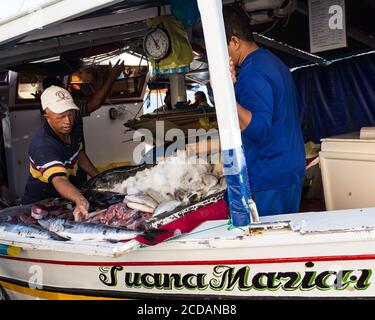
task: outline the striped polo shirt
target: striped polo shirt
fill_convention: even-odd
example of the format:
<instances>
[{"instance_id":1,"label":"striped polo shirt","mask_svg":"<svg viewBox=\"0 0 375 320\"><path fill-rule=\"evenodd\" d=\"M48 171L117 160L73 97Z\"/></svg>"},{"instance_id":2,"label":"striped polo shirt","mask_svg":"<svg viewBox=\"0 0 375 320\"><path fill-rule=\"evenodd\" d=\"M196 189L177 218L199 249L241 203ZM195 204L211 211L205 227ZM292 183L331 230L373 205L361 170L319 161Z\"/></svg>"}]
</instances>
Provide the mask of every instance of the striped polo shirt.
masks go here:
<instances>
[{"instance_id":1,"label":"striped polo shirt","mask_svg":"<svg viewBox=\"0 0 375 320\"><path fill-rule=\"evenodd\" d=\"M33 137L29 149L30 171L24 194L22 200L22 204L30 204L47 198L58 197L60 196L52 184L53 177L60 176L64 176L68 177L71 183L75 184L75 178L77 174L78 164L78 156L83 147L82 122L76 121L70 134L71 139L71 143L67 144L63 142L46 122L40 127Z\"/></svg>"}]
</instances>

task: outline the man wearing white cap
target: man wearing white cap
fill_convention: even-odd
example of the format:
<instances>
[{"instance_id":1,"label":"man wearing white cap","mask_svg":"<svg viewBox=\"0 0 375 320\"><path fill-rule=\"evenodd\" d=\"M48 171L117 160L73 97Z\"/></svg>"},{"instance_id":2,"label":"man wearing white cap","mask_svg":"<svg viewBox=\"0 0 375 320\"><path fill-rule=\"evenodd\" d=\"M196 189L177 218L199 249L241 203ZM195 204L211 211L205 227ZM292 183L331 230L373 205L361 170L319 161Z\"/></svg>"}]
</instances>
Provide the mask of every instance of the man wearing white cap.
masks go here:
<instances>
[{"instance_id":1,"label":"man wearing white cap","mask_svg":"<svg viewBox=\"0 0 375 320\"><path fill-rule=\"evenodd\" d=\"M33 138L29 148L30 168L30 173L29 177L22 200L22 204L30 204L48 198L61 196L76 203L76 207L74 213L75 220L81 220L82 216L88 213L89 203L74 185L75 179L77 173L78 165L90 176L95 176L98 172L83 150L82 140L83 140L81 124L75 123L76 113L79 109L74 103L71 94L63 88L56 86L51 86L45 90L41 96L41 104L45 114L46 121L42 127L37 131Z\"/></svg>"}]
</instances>

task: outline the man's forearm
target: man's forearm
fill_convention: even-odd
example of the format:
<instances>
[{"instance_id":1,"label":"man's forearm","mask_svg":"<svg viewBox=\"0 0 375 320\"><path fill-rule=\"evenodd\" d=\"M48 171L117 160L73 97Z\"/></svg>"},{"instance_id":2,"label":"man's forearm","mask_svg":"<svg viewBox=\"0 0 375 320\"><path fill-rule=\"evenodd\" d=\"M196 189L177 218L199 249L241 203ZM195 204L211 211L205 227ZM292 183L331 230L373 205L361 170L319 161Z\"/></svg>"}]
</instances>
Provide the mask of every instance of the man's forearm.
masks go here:
<instances>
[{"instance_id":1,"label":"man's forearm","mask_svg":"<svg viewBox=\"0 0 375 320\"><path fill-rule=\"evenodd\" d=\"M87 103L87 109L88 113L91 113L98 109L105 101L107 97L108 96L113 84L116 79L111 78L107 78L104 84Z\"/></svg>"},{"instance_id":2,"label":"man's forearm","mask_svg":"<svg viewBox=\"0 0 375 320\"><path fill-rule=\"evenodd\" d=\"M73 212L74 220L77 221L82 221L86 216L89 210L89 203L87 200L74 185L72 185L66 176L57 176L52 179L52 183L55 188L60 195L66 199L75 202L76 206Z\"/></svg>"},{"instance_id":3,"label":"man's forearm","mask_svg":"<svg viewBox=\"0 0 375 320\"><path fill-rule=\"evenodd\" d=\"M237 110L239 119L239 123L241 131L242 131L247 128L250 123L252 119L252 112L244 108L237 103Z\"/></svg>"},{"instance_id":4,"label":"man's forearm","mask_svg":"<svg viewBox=\"0 0 375 320\"><path fill-rule=\"evenodd\" d=\"M90 160L87 155L84 151L81 151L78 156L78 163L81 168L91 177L95 176L96 175L99 173L98 171Z\"/></svg>"},{"instance_id":5,"label":"man's forearm","mask_svg":"<svg viewBox=\"0 0 375 320\"><path fill-rule=\"evenodd\" d=\"M104 103L106 99L109 94L113 84L123 70L124 68L124 61L118 60L115 66L113 66L113 68L111 63L109 63L109 73L107 78L103 85L95 94L92 99L89 100L87 105L87 109L88 113L91 113L97 109Z\"/></svg>"},{"instance_id":6,"label":"man's forearm","mask_svg":"<svg viewBox=\"0 0 375 320\"><path fill-rule=\"evenodd\" d=\"M86 200L85 199L78 189L72 184L70 182L67 177L63 176L57 176L52 179L52 183L55 188L60 195L66 199L74 202L77 203L81 201Z\"/></svg>"}]
</instances>

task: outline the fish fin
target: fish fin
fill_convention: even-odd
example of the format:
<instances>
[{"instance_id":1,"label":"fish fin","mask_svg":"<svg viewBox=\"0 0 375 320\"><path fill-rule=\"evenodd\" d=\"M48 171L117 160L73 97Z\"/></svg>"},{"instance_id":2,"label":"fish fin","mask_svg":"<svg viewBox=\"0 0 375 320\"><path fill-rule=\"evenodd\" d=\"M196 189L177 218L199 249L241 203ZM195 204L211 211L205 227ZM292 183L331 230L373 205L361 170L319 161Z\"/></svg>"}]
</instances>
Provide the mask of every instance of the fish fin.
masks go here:
<instances>
[{"instance_id":1,"label":"fish fin","mask_svg":"<svg viewBox=\"0 0 375 320\"><path fill-rule=\"evenodd\" d=\"M66 237L61 236L56 233L52 231L50 231L51 236L53 240L62 241L67 241L71 240L71 238L66 236Z\"/></svg>"},{"instance_id":2,"label":"fish fin","mask_svg":"<svg viewBox=\"0 0 375 320\"><path fill-rule=\"evenodd\" d=\"M107 241L111 243L118 243L119 241L118 240L110 239L104 239Z\"/></svg>"}]
</instances>

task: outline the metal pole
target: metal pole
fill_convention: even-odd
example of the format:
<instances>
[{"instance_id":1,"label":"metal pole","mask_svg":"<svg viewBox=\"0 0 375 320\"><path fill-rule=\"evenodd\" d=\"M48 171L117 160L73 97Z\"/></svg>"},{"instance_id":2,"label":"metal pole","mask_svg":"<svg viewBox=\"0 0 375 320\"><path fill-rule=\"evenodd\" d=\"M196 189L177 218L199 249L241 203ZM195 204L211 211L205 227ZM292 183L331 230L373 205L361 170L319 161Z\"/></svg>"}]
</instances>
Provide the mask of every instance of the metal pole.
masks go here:
<instances>
[{"instance_id":1,"label":"metal pole","mask_svg":"<svg viewBox=\"0 0 375 320\"><path fill-rule=\"evenodd\" d=\"M178 102L186 102L187 100L186 87L185 74L170 74L169 77L170 81L170 85L171 101L173 107Z\"/></svg>"}]
</instances>

